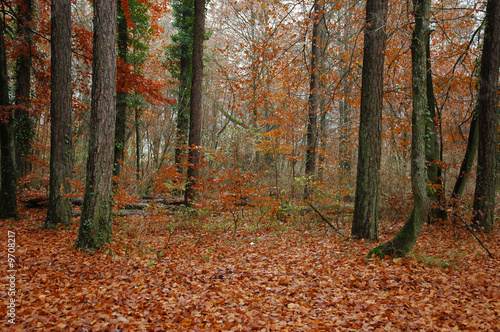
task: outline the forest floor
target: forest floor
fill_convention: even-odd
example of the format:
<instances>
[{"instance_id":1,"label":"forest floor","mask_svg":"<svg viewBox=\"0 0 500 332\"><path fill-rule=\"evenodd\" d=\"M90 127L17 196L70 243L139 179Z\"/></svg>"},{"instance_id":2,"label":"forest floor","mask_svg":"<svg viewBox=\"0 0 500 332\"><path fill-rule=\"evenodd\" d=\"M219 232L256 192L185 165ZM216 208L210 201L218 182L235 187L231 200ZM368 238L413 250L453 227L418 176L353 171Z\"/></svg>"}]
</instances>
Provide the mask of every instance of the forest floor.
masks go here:
<instances>
[{"instance_id":1,"label":"forest floor","mask_svg":"<svg viewBox=\"0 0 500 332\"><path fill-rule=\"evenodd\" d=\"M409 257L401 259L365 259L365 254L377 243L343 238L312 213L283 222L268 220L255 221L250 210L239 221L236 233L231 227L234 220L232 214L197 218L157 213L136 216L118 217L114 219L114 240L104 251L84 252L72 249L77 237L79 219L75 217L71 226L60 230L42 229L46 209L22 209L23 218L17 221L0 220L0 237L2 245L1 331L337 331L446 331L451 330L500 331L500 231L497 227L491 235L478 235L494 256L493 260L464 227L438 224L425 226L416 246ZM381 221L381 241L389 239L403 223L402 218ZM8 263L8 238L14 239L15 273ZM15 318L9 322L8 305L12 299L15 303ZM339 224L345 234L349 234L349 217Z\"/></svg>"}]
</instances>

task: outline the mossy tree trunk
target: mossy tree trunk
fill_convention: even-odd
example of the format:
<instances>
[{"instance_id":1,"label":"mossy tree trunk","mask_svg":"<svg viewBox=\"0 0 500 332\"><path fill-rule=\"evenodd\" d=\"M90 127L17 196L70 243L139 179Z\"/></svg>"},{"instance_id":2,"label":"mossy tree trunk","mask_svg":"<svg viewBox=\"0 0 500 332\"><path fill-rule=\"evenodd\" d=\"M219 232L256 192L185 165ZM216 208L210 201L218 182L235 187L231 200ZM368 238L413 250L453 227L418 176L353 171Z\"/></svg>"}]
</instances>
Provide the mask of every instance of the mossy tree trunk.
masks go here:
<instances>
[{"instance_id":1,"label":"mossy tree trunk","mask_svg":"<svg viewBox=\"0 0 500 332\"><path fill-rule=\"evenodd\" d=\"M113 176L120 176L125 160L125 147L127 131L127 94L125 80L127 72L128 26L127 19L124 12L123 5L123 0L118 0L117 17L118 24L117 27L117 40L119 65L118 69L122 71L120 76L121 78L117 83L116 117L114 156L114 167Z\"/></svg>"},{"instance_id":2,"label":"mossy tree trunk","mask_svg":"<svg viewBox=\"0 0 500 332\"><path fill-rule=\"evenodd\" d=\"M72 118L71 114L72 106L71 59L71 0L52 0L51 5L51 108L51 148L49 193L47 217L45 223L45 227L51 227L56 224L69 224L72 217L72 204L70 198L65 196L71 192L70 178L72 178L73 164L72 135Z\"/></svg>"},{"instance_id":3,"label":"mossy tree trunk","mask_svg":"<svg viewBox=\"0 0 500 332\"><path fill-rule=\"evenodd\" d=\"M383 81L384 57L386 39L386 26L388 6L388 0L366 0L366 22L364 38L364 46L362 78L360 120L358 158L354 213L351 235L358 238L378 239L378 214L381 156L382 136Z\"/></svg>"},{"instance_id":4,"label":"mossy tree trunk","mask_svg":"<svg viewBox=\"0 0 500 332\"><path fill-rule=\"evenodd\" d=\"M22 178L26 176L31 170L31 164L28 159L31 152L31 147L34 134L34 122L29 111L30 105L31 77L31 69L32 63L31 59L32 35L30 24L32 20L32 0L23 0L18 2L18 39L22 48L22 52L16 59L16 109L14 115L14 134L16 149L16 164L18 168L18 176Z\"/></svg>"},{"instance_id":5,"label":"mossy tree trunk","mask_svg":"<svg viewBox=\"0 0 500 332\"><path fill-rule=\"evenodd\" d=\"M476 227L481 228L488 232L492 232L494 220L496 179L495 180L496 166L497 143L498 127L498 81L500 61L500 0L490 0L487 2L485 35L481 60L480 79L480 86L478 100L478 124L479 128L478 161L476 184L474 196L473 211L474 215L473 219L473 223Z\"/></svg>"},{"instance_id":6,"label":"mossy tree trunk","mask_svg":"<svg viewBox=\"0 0 500 332\"><path fill-rule=\"evenodd\" d=\"M426 74L427 70L426 59L426 41L430 32L429 25L429 20L431 0L414 0L415 25L412 37L411 51L412 53L412 85L413 99L412 132L411 171L412 187L414 202L413 211L403 227L393 239L380 245L369 252L369 258L373 254L382 258L386 255L399 257L403 257L412 249L418 238L425 222L428 213L430 200L427 195L425 155L426 111L428 106L427 95L427 85Z\"/></svg>"},{"instance_id":7,"label":"mossy tree trunk","mask_svg":"<svg viewBox=\"0 0 500 332\"><path fill-rule=\"evenodd\" d=\"M316 161L318 134L317 116L319 103L319 73L321 62L321 29L320 30L323 10L322 1L315 0L313 5L312 16L313 22L311 48L310 77L310 84L308 106L308 120L306 137L307 143L305 163L305 171L306 181L304 189L304 199L307 200L312 193L312 188L311 183L314 179L316 167Z\"/></svg>"},{"instance_id":8,"label":"mossy tree trunk","mask_svg":"<svg viewBox=\"0 0 500 332\"><path fill-rule=\"evenodd\" d=\"M0 162L1 166L0 210L0 218L2 219L19 217L18 213L16 193L17 187L17 178L14 151L14 145L12 125L12 116L9 107L9 95L6 52L4 38L4 17L0 17L0 114L8 113L4 120L0 122L0 148L1 158Z\"/></svg>"},{"instance_id":9,"label":"mossy tree trunk","mask_svg":"<svg viewBox=\"0 0 500 332\"><path fill-rule=\"evenodd\" d=\"M190 123L188 151L188 164L187 177L188 181L185 192L185 200L186 204L191 205L196 193L196 185L199 172L200 158L200 153L199 149L201 142L202 118L202 91L203 69L203 47L204 35L205 13L205 0L195 0L194 9L193 42L193 61L191 85L190 98Z\"/></svg>"},{"instance_id":10,"label":"mossy tree trunk","mask_svg":"<svg viewBox=\"0 0 500 332\"><path fill-rule=\"evenodd\" d=\"M92 77L91 107L89 151L87 169L86 185L78 238L76 244L76 248L89 249L101 248L112 239L111 208L111 201L113 166L114 138L116 114L116 1L94 0L94 39Z\"/></svg>"},{"instance_id":11,"label":"mossy tree trunk","mask_svg":"<svg viewBox=\"0 0 500 332\"><path fill-rule=\"evenodd\" d=\"M172 2L172 10L174 18L173 26L177 29L177 33L172 36L172 44L168 50L171 63L169 70L174 78L178 80L176 95L177 95L176 114L177 112L176 128L175 163L180 174L185 172L190 121L189 116L190 95L191 75L192 75L193 39L194 5L193 0L176 0Z\"/></svg>"}]
</instances>

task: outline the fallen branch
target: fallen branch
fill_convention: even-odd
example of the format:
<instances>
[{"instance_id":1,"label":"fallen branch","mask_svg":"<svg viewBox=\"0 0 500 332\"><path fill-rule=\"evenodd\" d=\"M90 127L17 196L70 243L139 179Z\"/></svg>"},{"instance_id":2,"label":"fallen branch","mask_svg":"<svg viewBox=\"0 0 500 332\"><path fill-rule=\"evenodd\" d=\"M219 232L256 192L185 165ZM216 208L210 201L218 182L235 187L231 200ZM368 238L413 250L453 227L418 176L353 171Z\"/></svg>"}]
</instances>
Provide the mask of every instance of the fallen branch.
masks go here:
<instances>
[{"instance_id":1,"label":"fallen branch","mask_svg":"<svg viewBox=\"0 0 500 332\"><path fill-rule=\"evenodd\" d=\"M464 219L459 215L455 213L451 213L455 216L461 219L462 221L465 225L468 230L473 234L476 239L480 244L487 252L489 254L490 258L494 258L490 251L488 250L477 236Z\"/></svg>"},{"instance_id":2,"label":"fallen branch","mask_svg":"<svg viewBox=\"0 0 500 332\"><path fill-rule=\"evenodd\" d=\"M331 224L331 222L318 211L308 200L306 203L320 216L323 221L324 221L333 229L344 238L345 238L345 236L341 231Z\"/></svg>"}]
</instances>

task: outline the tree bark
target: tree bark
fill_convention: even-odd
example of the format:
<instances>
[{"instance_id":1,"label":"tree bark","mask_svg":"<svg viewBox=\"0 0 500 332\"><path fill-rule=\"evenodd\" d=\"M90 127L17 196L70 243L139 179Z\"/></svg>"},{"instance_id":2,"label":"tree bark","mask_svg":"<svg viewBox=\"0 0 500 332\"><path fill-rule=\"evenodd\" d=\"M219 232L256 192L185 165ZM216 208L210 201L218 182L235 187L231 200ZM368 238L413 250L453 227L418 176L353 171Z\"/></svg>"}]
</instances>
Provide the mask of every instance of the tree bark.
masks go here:
<instances>
[{"instance_id":1,"label":"tree bark","mask_svg":"<svg viewBox=\"0 0 500 332\"><path fill-rule=\"evenodd\" d=\"M111 199L115 124L116 118L116 1L94 0L94 38L92 76L91 109L89 151L87 169L86 185L79 231L76 247L89 249L102 248L112 238L111 209Z\"/></svg>"},{"instance_id":2,"label":"tree bark","mask_svg":"<svg viewBox=\"0 0 500 332\"><path fill-rule=\"evenodd\" d=\"M19 216L18 212L16 195L17 185L17 178L14 151L14 144L12 126L12 115L10 110L7 66L7 59L4 38L4 17L0 17L0 113L3 117L0 121L0 150L1 156L0 163L1 167L0 210L0 219L15 218Z\"/></svg>"},{"instance_id":3,"label":"tree bark","mask_svg":"<svg viewBox=\"0 0 500 332\"><path fill-rule=\"evenodd\" d=\"M362 78L359 138L358 159L355 200L352 229L351 233L353 237L372 239L378 239L378 214L382 133L383 83L384 57L386 38L386 26L388 6L388 0L366 0L366 18Z\"/></svg>"},{"instance_id":4,"label":"tree bark","mask_svg":"<svg viewBox=\"0 0 500 332\"><path fill-rule=\"evenodd\" d=\"M34 125L29 111L30 103L31 79L30 75L32 63L31 58L31 50L32 44L31 29L30 25L32 20L32 0L21 0L18 6L18 37L22 51L16 60L16 77L17 81L16 90L16 110L14 116L14 133L16 148L16 162L18 169L18 177L25 177L31 170L31 164L28 160L31 150L31 146L34 135Z\"/></svg>"},{"instance_id":5,"label":"tree bark","mask_svg":"<svg viewBox=\"0 0 500 332\"><path fill-rule=\"evenodd\" d=\"M49 194L47 217L45 223L45 227L51 227L56 224L69 224L72 217L72 206L71 201L67 196L71 191L70 181L72 177L73 165L72 134L72 92L71 69L71 0L52 0L51 5L51 108L51 148Z\"/></svg>"},{"instance_id":6,"label":"tree bark","mask_svg":"<svg viewBox=\"0 0 500 332\"><path fill-rule=\"evenodd\" d=\"M477 227L481 227L487 232L492 232L494 220L496 179L495 180L496 166L497 140L498 128L498 81L500 61L500 0L489 0L487 4L485 35L481 60L480 79L480 86L478 100L478 127L479 135L477 175L473 207L473 224Z\"/></svg>"},{"instance_id":7,"label":"tree bark","mask_svg":"<svg viewBox=\"0 0 500 332\"><path fill-rule=\"evenodd\" d=\"M185 192L185 200L186 204L190 205L195 197L197 180L200 161L200 153L199 149L201 142L202 116L202 90L203 68L203 49L204 33L205 11L205 0L195 0L194 11L193 42L193 64L191 85L190 98L190 120L188 166L187 174L188 182Z\"/></svg>"},{"instance_id":8,"label":"tree bark","mask_svg":"<svg viewBox=\"0 0 500 332\"><path fill-rule=\"evenodd\" d=\"M127 96L126 85L124 80L127 73L127 60L128 38L128 23L123 8L123 0L118 0L118 5L117 12L118 16L117 35L117 41L119 65L118 69L122 71L121 75L122 79L117 82L118 89L117 90L116 115L115 139L114 154L114 176L120 176L125 158L125 149L127 125Z\"/></svg>"},{"instance_id":9,"label":"tree bark","mask_svg":"<svg viewBox=\"0 0 500 332\"><path fill-rule=\"evenodd\" d=\"M308 124L306 138L307 142L305 170L306 181L304 189L304 199L307 201L312 193L312 187L311 185L314 180L316 165L316 155L318 136L317 116L319 101L319 73L321 61L321 31L320 27L322 18L323 6L322 2L318 0L314 0L312 15L313 21L310 72L310 84L308 106Z\"/></svg>"},{"instance_id":10,"label":"tree bark","mask_svg":"<svg viewBox=\"0 0 500 332\"><path fill-rule=\"evenodd\" d=\"M368 257L371 257L373 254L382 258L386 255L400 257L405 256L412 249L418 238L425 222L430 205L430 200L427 196L425 155L426 111L428 106L427 95L427 85L426 74L427 70L426 59L426 40L430 34L429 21L431 0L414 0L415 22L415 26L413 31L411 48L412 56L412 84L413 100L412 133L411 169L412 189L414 202L414 206L411 215L403 227L393 239L380 245L369 252Z\"/></svg>"},{"instance_id":11,"label":"tree bark","mask_svg":"<svg viewBox=\"0 0 500 332\"><path fill-rule=\"evenodd\" d=\"M176 20L174 24L178 30L178 34L173 36L174 45L177 49L173 52L178 63L178 67L174 75L178 77L177 105L176 136L175 161L179 174L185 173L185 165L188 141L190 120L189 114L190 96L190 89L192 70L193 27L194 11L194 4L192 0L180 0L175 2L173 7L175 12L174 15Z\"/></svg>"}]
</instances>

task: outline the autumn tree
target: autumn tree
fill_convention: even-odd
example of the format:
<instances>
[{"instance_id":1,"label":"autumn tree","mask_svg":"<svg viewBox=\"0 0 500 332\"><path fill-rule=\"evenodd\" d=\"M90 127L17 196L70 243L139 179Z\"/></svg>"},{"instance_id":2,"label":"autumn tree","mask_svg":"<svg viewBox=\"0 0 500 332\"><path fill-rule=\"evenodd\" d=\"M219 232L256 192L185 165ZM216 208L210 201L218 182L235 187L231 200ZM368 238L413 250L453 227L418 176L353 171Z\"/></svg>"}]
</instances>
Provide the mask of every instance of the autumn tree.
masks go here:
<instances>
[{"instance_id":1,"label":"autumn tree","mask_svg":"<svg viewBox=\"0 0 500 332\"><path fill-rule=\"evenodd\" d=\"M430 33L429 23L431 0L414 0L413 4L415 20L415 25L413 30L411 47L412 63L412 83L413 101L412 124L411 167L411 177L414 206L410 216L403 227L396 235L393 239L378 246L369 251L368 256L375 255L382 258L386 255L401 257L405 256L413 247L425 223L429 207L429 200L427 196L425 153L426 113L428 105L427 94L427 74L426 51L426 41Z\"/></svg>"},{"instance_id":2,"label":"autumn tree","mask_svg":"<svg viewBox=\"0 0 500 332\"><path fill-rule=\"evenodd\" d=\"M480 79L480 85L478 99L478 124L479 138L476 187L475 186L473 211L474 213L473 222L475 226L483 228L487 233L493 230L496 188L496 166L497 146L498 124L498 81L500 61L500 1L496 0L488 0L486 10L486 16L485 35L481 60Z\"/></svg>"},{"instance_id":3,"label":"autumn tree","mask_svg":"<svg viewBox=\"0 0 500 332\"><path fill-rule=\"evenodd\" d=\"M0 18L0 110L0 148L1 158L0 162L1 168L0 209L0 218L16 218L19 216L18 212L16 195L17 187L17 178L14 151L14 147L12 125L12 117L9 99L8 77L7 68L7 58L4 37L5 30L4 25L5 16Z\"/></svg>"},{"instance_id":4,"label":"autumn tree","mask_svg":"<svg viewBox=\"0 0 500 332\"><path fill-rule=\"evenodd\" d=\"M51 108L51 142L50 175L48 208L45 226L50 227L58 223L69 224L72 217L72 204L70 199L67 195L72 191L70 181L72 177L73 167L72 134L72 93L71 70L71 0L52 0L51 7L52 22L51 27Z\"/></svg>"},{"instance_id":5,"label":"autumn tree","mask_svg":"<svg viewBox=\"0 0 500 332\"><path fill-rule=\"evenodd\" d=\"M16 162L19 177L25 177L30 170L31 165L28 159L31 152L31 146L34 133L34 122L29 111L30 107L32 52L32 0L23 0L18 2L18 10L17 14L18 28L19 54L16 60L16 87L15 91L16 99L16 109L14 115L14 133L16 148Z\"/></svg>"},{"instance_id":6,"label":"autumn tree","mask_svg":"<svg viewBox=\"0 0 500 332\"><path fill-rule=\"evenodd\" d=\"M201 140L202 118L202 90L203 68L203 47L204 35L205 13L205 0L194 0L193 48L193 56L192 73L190 97L190 122L188 152L188 172L187 170L188 182L185 192L185 200L186 204L191 204L196 192L195 186L197 182L198 170L200 163L200 151L199 151Z\"/></svg>"},{"instance_id":7,"label":"autumn tree","mask_svg":"<svg viewBox=\"0 0 500 332\"><path fill-rule=\"evenodd\" d=\"M366 0L366 18L363 61L359 137L358 159L355 200L352 230L352 236L371 239L378 239L378 208L380 177L380 168L382 137L383 78L384 66L384 55L386 36L386 27L388 4L388 0Z\"/></svg>"},{"instance_id":8,"label":"autumn tree","mask_svg":"<svg viewBox=\"0 0 500 332\"><path fill-rule=\"evenodd\" d=\"M90 137L88 150L87 173L85 190L78 238L75 247L88 249L101 248L112 238L112 223L111 198L113 166L114 137L116 113L116 1L94 0L94 31L92 79L90 127Z\"/></svg>"},{"instance_id":9,"label":"autumn tree","mask_svg":"<svg viewBox=\"0 0 500 332\"><path fill-rule=\"evenodd\" d=\"M323 15L323 7L322 0L315 0L313 5L312 16L313 24L311 42L311 56L310 63L309 98L307 107L308 111L308 117L306 138L307 142L305 168L305 175L307 179L304 191L304 199L308 200L312 190L311 183L315 174L316 164L316 155L318 136L318 130L317 117L319 102L319 73L321 62L321 40L322 36L320 27L322 23Z\"/></svg>"}]
</instances>

